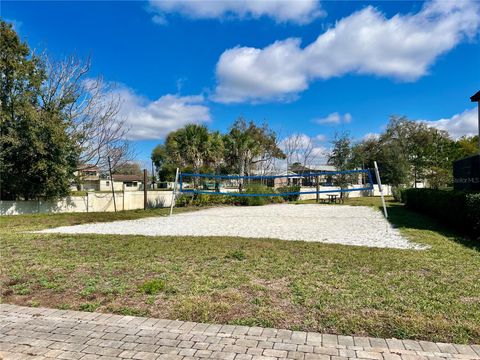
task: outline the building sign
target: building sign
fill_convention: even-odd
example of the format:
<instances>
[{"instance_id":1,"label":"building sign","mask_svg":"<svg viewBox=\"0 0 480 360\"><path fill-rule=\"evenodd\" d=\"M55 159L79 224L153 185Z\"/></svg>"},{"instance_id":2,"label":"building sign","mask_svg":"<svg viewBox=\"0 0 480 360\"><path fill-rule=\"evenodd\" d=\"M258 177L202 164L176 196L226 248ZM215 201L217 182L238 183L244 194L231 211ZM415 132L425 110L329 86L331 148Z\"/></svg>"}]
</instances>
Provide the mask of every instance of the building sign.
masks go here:
<instances>
[{"instance_id":1,"label":"building sign","mask_svg":"<svg viewBox=\"0 0 480 360\"><path fill-rule=\"evenodd\" d=\"M473 190L480 191L480 154L462 159L454 162L453 166L454 188L456 190Z\"/></svg>"}]
</instances>

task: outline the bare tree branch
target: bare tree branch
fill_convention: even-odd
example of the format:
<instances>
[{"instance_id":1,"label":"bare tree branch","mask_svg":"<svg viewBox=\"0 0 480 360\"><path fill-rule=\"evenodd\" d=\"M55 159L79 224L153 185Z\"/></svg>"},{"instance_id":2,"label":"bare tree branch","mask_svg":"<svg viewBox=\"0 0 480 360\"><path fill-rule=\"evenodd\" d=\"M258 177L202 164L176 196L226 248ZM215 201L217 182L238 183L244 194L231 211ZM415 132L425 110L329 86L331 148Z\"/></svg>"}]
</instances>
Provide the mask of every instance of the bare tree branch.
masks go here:
<instances>
[{"instance_id":1,"label":"bare tree branch","mask_svg":"<svg viewBox=\"0 0 480 360\"><path fill-rule=\"evenodd\" d=\"M105 169L107 165L107 160L110 156L113 167L132 160L133 156L127 137L129 129L126 123L126 119L121 117L119 113L122 100L112 92L112 88L103 82L101 78L94 79L88 78L90 67L90 59L83 61L74 56L70 56L61 61L56 61L43 54L43 59L48 80L44 83L41 98L41 105L45 108L61 108L68 122L68 131L70 136L74 138L79 148L78 166L83 168L87 165L96 166Z\"/></svg>"},{"instance_id":2,"label":"bare tree branch","mask_svg":"<svg viewBox=\"0 0 480 360\"><path fill-rule=\"evenodd\" d=\"M287 158L287 165L288 169L293 163L299 163L305 166L309 165L312 159L315 146L312 138L304 134L299 133L295 133L283 139L281 143Z\"/></svg>"}]
</instances>

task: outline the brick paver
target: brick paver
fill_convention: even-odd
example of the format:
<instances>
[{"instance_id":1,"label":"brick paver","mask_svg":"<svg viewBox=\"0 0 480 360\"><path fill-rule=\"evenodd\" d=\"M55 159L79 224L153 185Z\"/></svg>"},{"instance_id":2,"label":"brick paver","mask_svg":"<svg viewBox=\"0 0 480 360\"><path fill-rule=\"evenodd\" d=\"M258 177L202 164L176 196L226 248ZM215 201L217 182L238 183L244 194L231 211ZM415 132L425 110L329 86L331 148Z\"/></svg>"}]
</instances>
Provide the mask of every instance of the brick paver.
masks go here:
<instances>
[{"instance_id":1,"label":"brick paver","mask_svg":"<svg viewBox=\"0 0 480 360\"><path fill-rule=\"evenodd\" d=\"M208 324L96 313L25 307L0 303L0 359L79 359L83 360L96 359L169 359L173 360L206 359L233 360L281 360L285 359L306 360L347 360L351 359L378 360L396 360L473 359L480 360L480 345L461 345L408 340L388 339L348 336L241 326Z\"/></svg>"}]
</instances>

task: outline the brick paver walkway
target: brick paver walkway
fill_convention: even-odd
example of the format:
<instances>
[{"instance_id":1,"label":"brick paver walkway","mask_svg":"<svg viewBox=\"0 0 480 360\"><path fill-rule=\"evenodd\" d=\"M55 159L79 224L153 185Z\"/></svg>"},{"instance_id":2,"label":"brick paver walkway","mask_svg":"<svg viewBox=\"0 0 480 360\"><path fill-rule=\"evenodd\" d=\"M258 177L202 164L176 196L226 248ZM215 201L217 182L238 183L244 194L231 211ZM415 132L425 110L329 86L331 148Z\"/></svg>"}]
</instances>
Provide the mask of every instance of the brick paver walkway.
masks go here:
<instances>
[{"instance_id":1,"label":"brick paver walkway","mask_svg":"<svg viewBox=\"0 0 480 360\"><path fill-rule=\"evenodd\" d=\"M0 304L0 358L9 359L53 358L64 359L179 359L268 360L286 359L307 360L313 359L328 360L360 359L383 360L480 359L480 345L460 345L418 341L329 335L316 333L241 326L208 324L96 313L92 313L41 308L31 308L5 304Z\"/></svg>"}]
</instances>

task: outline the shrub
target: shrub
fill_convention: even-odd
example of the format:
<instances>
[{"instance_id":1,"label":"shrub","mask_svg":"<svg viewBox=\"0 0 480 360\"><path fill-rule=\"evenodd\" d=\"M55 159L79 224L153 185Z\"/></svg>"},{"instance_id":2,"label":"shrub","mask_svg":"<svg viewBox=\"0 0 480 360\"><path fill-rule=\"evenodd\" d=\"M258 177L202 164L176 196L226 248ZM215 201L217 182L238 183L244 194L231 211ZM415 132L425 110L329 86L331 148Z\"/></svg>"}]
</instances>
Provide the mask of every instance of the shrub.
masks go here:
<instances>
[{"instance_id":1,"label":"shrub","mask_svg":"<svg viewBox=\"0 0 480 360\"><path fill-rule=\"evenodd\" d=\"M246 196L244 197L240 197L240 204L248 206L259 206L264 205L270 203L275 203L282 202L282 198L278 196L258 196L252 197ZM276 194L275 190L271 188L261 184L247 184L245 192L247 194Z\"/></svg>"},{"instance_id":2,"label":"shrub","mask_svg":"<svg viewBox=\"0 0 480 360\"><path fill-rule=\"evenodd\" d=\"M393 186L392 189L392 194L395 200L396 201L401 202L405 201L403 199L403 193L405 189L405 187L401 185L399 186Z\"/></svg>"},{"instance_id":3,"label":"shrub","mask_svg":"<svg viewBox=\"0 0 480 360\"><path fill-rule=\"evenodd\" d=\"M236 203L232 196L222 195L199 194L193 195L187 194L183 194L177 198L176 202L176 206L180 207L191 206L205 206L216 205L231 204Z\"/></svg>"},{"instance_id":4,"label":"shrub","mask_svg":"<svg viewBox=\"0 0 480 360\"><path fill-rule=\"evenodd\" d=\"M299 185L294 185L292 186L287 186L279 187L277 190L278 193L282 193L299 192L301 188ZM285 195L281 197L286 201L296 201L299 199L300 195L298 194L294 194L290 195Z\"/></svg>"},{"instance_id":5,"label":"shrub","mask_svg":"<svg viewBox=\"0 0 480 360\"><path fill-rule=\"evenodd\" d=\"M191 205L193 200L193 196L191 195L183 194L176 198L175 202L175 206L180 207L185 207Z\"/></svg>"},{"instance_id":6,"label":"shrub","mask_svg":"<svg viewBox=\"0 0 480 360\"><path fill-rule=\"evenodd\" d=\"M402 192L402 197L405 204L408 208L427 214L462 232L470 235L479 241L480 237L480 193L472 193L450 190L418 189L407 189Z\"/></svg>"},{"instance_id":7,"label":"shrub","mask_svg":"<svg viewBox=\"0 0 480 360\"><path fill-rule=\"evenodd\" d=\"M211 195L201 194L200 196L199 194L197 201L199 202L193 202L199 206L205 205L223 205L234 204L236 200L233 196L223 195Z\"/></svg>"},{"instance_id":8,"label":"shrub","mask_svg":"<svg viewBox=\"0 0 480 360\"><path fill-rule=\"evenodd\" d=\"M285 201L281 196L263 196L257 197L220 195L200 194L181 194L176 200L176 207L197 206L224 205L232 205L255 206L263 205L271 203L279 203ZM277 192L273 189L264 185L258 184L248 184L245 189L245 193L250 194L276 194ZM290 190L294 192L299 190Z\"/></svg>"},{"instance_id":9,"label":"shrub","mask_svg":"<svg viewBox=\"0 0 480 360\"><path fill-rule=\"evenodd\" d=\"M471 223L473 227L473 234L477 237L477 241L480 237L480 193L473 193L467 195L466 199L466 203L467 213L469 217Z\"/></svg>"}]
</instances>

